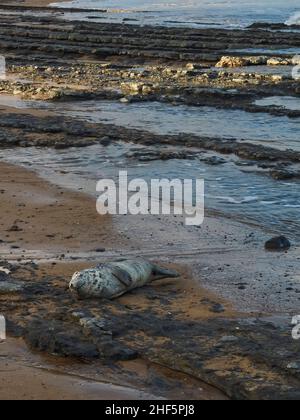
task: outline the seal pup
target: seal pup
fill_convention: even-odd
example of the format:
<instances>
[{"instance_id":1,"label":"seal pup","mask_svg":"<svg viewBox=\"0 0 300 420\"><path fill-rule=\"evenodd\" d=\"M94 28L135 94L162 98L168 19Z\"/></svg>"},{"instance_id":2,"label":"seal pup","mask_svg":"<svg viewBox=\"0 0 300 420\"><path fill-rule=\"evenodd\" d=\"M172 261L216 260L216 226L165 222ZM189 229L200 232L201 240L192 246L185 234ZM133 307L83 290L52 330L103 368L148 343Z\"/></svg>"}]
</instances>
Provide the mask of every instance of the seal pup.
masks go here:
<instances>
[{"instance_id":1,"label":"seal pup","mask_svg":"<svg viewBox=\"0 0 300 420\"><path fill-rule=\"evenodd\" d=\"M102 298L113 299L118 297L129 291L143 286L154 281L166 278L178 278L179 274L175 271L162 268L148 261L141 258L131 260L122 260L101 264L93 268L74 273L69 286L70 290L80 298Z\"/></svg>"}]
</instances>

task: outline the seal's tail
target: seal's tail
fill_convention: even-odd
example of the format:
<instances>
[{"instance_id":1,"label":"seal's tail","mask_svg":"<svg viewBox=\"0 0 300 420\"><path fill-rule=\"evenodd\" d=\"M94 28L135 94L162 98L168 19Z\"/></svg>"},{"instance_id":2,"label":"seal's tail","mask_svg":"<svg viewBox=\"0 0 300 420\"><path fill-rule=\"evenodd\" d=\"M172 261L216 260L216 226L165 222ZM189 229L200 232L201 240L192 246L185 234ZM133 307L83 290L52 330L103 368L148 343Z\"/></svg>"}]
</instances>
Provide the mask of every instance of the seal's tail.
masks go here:
<instances>
[{"instance_id":1,"label":"seal's tail","mask_svg":"<svg viewBox=\"0 0 300 420\"><path fill-rule=\"evenodd\" d=\"M154 278L153 279L154 281L166 278L176 278L180 277L180 274L177 272L173 270L163 268L159 266L155 265L153 269L153 274Z\"/></svg>"}]
</instances>

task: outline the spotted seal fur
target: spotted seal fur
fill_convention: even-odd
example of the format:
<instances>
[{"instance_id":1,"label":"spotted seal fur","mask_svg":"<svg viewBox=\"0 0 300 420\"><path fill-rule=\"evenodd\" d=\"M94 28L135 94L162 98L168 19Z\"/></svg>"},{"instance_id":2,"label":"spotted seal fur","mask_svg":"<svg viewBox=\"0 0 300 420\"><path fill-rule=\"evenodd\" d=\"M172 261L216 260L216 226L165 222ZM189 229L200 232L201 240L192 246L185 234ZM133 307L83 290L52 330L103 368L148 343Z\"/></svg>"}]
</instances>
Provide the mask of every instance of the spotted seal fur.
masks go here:
<instances>
[{"instance_id":1,"label":"spotted seal fur","mask_svg":"<svg viewBox=\"0 0 300 420\"><path fill-rule=\"evenodd\" d=\"M133 289L141 287L156 280L167 278L176 278L180 275L175 271L162 268L142 258L138 258L133 260L123 260L101 264L93 268L74 273L69 286L71 291L81 298L101 298L114 299Z\"/></svg>"}]
</instances>

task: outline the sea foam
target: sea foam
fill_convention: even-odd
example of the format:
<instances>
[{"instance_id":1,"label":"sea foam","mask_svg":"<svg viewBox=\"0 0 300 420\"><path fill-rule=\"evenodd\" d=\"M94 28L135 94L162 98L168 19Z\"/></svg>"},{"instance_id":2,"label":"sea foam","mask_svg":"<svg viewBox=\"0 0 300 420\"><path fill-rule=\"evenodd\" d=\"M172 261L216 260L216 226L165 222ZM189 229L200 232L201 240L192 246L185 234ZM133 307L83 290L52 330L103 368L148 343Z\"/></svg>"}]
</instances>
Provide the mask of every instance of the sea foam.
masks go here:
<instances>
[{"instance_id":1,"label":"sea foam","mask_svg":"<svg viewBox=\"0 0 300 420\"><path fill-rule=\"evenodd\" d=\"M300 12L297 12L293 14L285 23L285 24L290 26L295 25L300 25Z\"/></svg>"}]
</instances>

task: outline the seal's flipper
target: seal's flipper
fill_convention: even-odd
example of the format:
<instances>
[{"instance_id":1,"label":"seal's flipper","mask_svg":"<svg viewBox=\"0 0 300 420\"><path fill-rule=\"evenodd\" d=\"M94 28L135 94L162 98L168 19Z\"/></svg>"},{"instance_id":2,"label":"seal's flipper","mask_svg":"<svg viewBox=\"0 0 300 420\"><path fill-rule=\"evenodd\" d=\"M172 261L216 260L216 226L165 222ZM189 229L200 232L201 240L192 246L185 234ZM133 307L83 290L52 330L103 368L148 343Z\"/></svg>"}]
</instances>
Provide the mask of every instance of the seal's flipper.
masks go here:
<instances>
[{"instance_id":1,"label":"seal's flipper","mask_svg":"<svg viewBox=\"0 0 300 420\"><path fill-rule=\"evenodd\" d=\"M153 270L153 281L154 281L166 278L176 278L180 277L180 274L177 272L176 271L163 268L156 265L154 265Z\"/></svg>"},{"instance_id":2,"label":"seal's flipper","mask_svg":"<svg viewBox=\"0 0 300 420\"><path fill-rule=\"evenodd\" d=\"M122 268L115 267L111 267L112 273L124 286L128 287L132 286L133 281L131 277L126 271L121 269Z\"/></svg>"}]
</instances>

